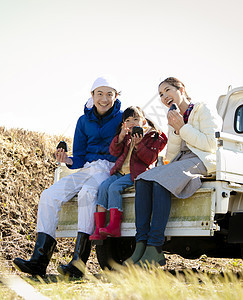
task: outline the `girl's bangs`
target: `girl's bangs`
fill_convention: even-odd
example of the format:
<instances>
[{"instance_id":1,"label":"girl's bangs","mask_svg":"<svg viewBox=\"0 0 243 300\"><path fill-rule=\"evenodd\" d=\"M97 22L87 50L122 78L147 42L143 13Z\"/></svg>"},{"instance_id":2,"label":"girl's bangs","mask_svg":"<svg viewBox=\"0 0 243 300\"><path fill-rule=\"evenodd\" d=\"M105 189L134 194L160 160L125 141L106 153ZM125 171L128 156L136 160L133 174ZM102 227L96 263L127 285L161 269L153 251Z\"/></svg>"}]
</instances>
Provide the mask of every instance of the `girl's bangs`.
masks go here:
<instances>
[{"instance_id":1,"label":"girl's bangs","mask_svg":"<svg viewBox=\"0 0 243 300\"><path fill-rule=\"evenodd\" d=\"M126 109L123 113L123 118L122 116L123 121L130 117L143 117L143 114L135 107L130 107Z\"/></svg>"}]
</instances>

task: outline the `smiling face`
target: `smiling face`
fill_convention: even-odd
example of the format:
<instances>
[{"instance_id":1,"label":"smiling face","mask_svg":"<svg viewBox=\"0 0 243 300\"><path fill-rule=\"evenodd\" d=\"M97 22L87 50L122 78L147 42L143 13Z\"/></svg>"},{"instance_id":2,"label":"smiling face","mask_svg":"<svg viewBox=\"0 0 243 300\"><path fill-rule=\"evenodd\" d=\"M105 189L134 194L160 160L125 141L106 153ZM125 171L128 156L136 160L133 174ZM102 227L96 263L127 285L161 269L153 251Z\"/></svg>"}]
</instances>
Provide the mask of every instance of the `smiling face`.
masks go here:
<instances>
[{"instance_id":1,"label":"smiling face","mask_svg":"<svg viewBox=\"0 0 243 300\"><path fill-rule=\"evenodd\" d=\"M92 97L95 105L97 109L97 112L101 115L105 114L109 109L113 106L116 99L117 93L114 89L113 89L109 87L103 86L95 89L92 93Z\"/></svg>"},{"instance_id":2,"label":"smiling face","mask_svg":"<svg viewBox=\"0 0 243 300\"><path fill-rule=\"evenodd\" d=\"M180 88L179 89L171 85L166 82L163 82L159 87L159 94L162 102L165 106L170 107L174 103L178 105L180 108L180 106L184 99L183 98L183 89L182 87Z\"/></svg>"},{"instance_id":3,"label":"smiling face","mask_svg":"<svg viewBox=\"0 0 243 300\"><path fill-rule=\"evenodd\" d=\"M136 126L140 126L141 128L144 124L145 119L141 117L137 116L130 116L123 121L126 123L126 127L129 128L129 132L131 132L133 127Z\"/></svg>"}]
</instances>

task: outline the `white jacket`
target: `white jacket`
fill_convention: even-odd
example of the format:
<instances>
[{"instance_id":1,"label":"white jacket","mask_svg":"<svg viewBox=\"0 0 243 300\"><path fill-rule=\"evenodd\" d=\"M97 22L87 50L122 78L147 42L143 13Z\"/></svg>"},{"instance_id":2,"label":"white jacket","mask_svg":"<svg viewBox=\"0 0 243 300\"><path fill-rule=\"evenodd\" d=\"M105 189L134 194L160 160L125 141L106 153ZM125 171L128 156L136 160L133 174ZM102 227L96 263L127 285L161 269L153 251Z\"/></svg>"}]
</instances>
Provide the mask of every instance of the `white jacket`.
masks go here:
<instances>
[{"instance_id":1,"label":"white jacket","mask_svg":"<svg viewBox=\"0 0 243 300\"><path fill-rule=\"evenodd\" d=\"M189 116L188 123L183 126L180 130L178 136L174 132L174 128L169 125L168 142L167 147L166 158L171 161L180 151L181 143L183 139L186 143L187 147L201 159L207 169L208 173L215 172L216 168L216 154L217 144L215 136L215 132L221 130L222 126L222 120L215 109L211 108L205 103L195 103L192 111Z\"/></svg>"}]
</instances>

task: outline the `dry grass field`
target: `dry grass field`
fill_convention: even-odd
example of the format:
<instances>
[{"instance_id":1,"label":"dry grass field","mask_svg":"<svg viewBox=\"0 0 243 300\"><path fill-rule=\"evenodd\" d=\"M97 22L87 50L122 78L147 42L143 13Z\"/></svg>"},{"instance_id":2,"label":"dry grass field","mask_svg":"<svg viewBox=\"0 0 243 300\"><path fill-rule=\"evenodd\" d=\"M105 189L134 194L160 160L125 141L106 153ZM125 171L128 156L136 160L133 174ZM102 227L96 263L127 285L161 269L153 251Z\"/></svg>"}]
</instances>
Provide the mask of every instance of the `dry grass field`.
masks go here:
<instances>
[{"instance_id":1,"label":"dry grass field","mask_svg":"<svg viewBox=\"0 0 243 300\"><path fill-rule=\"evenodd\" d=\"M22 299L1 283L9 275L19 275L34 286L39 291L52 299L77 299L81 296L88 299L159 299L207 299L235 299L242 294L242 281L243 261L239 259L213 258L205 256L193 260L185 259L178 255L166 254L167 265L159 269L142 270L135 268L127 269L122 268L112 272L108 271L104 272L99 267L94 248L87 264L87 274L84 279L77 281L67 281L57 275L56 269L59 263L68 262L71 256L74 244L74 239L59 239L45 279L35 279L30 276L25 276L13 268L12 263L13 258L17 257L28 258L31 254L34 247L36 232L36 219L39 197L42 191L50 186L53 182L56 163L53 154L57 145L60 140L66 140L70 150L72 145L72 140L61 136L51 136L41 133L28 131L21 129L6 129L0 126L0 257L0 299ZM227 291L220 291L227 284ZM221 274L228 274L222 278ZM187 275L182 276L185 271Z\"/></svg>"},{"instance_id":2,"label":"dry grass field","mask_svg":"<svg viewBox=\"0 0 243 300\"><path fill-rule=\"evenodd\" d=\"M50 186L53 182L56 165L53 153L58 142L64 139L62 136L51 136L41 133L33 132L20 129L13 129L7 130L3 127L0 127L0 213L1 217L0 222L0 255L7 263L17 256L27 257L33 249L36 233L36 220L39 197L42 191ZM66 252L69 248L66 241L64 246ZM70 147L72 140L65 138Z\"/></svg>"}]
</instances>

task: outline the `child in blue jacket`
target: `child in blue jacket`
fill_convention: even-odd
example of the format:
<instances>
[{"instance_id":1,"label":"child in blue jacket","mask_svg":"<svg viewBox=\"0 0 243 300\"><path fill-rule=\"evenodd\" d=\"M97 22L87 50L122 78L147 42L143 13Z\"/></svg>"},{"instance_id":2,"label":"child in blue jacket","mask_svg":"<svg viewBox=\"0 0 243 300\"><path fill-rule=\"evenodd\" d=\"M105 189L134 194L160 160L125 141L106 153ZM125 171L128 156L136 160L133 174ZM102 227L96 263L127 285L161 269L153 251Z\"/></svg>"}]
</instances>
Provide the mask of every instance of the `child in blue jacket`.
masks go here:
<instances>
[{"instance_id":1,"label":"child in blue jacket","mask_svg":"<svg viewBox=\"0 0 243 300\"><path fill-rule=\"evenodd\" d=\"M117 98L119 91L116 84L113 80L103 77L99 77L95 81L91 89L92 96L86 104L84 110L84 114L78 120L75 131L73 145L73 157L68 157L66 153L63 149L57 149L55 154L58 162L66 163L67 167L74 169L80 168L79 171L63 178L44 191L41 195L38 208L37 225L37 239L33 254L30 260L26 260L19 258L14 259L14 265L21 271L34 275L45 275L47 266L56 245L55 234L58 221L58 214L63 204L78 194L78 233L73 257L69 264L59 266L58 270L61 274L78 277L84 274L74 265L78 262L86 263L90 253L90 244L89 237L94 229L94 213L96 209L96 204L98 188L101 183L110 176L110 170L114 165L116 158L109 153L109 146L115 134L116 129L122 118L121 103Z\"/></svg>"}]
</instances>

